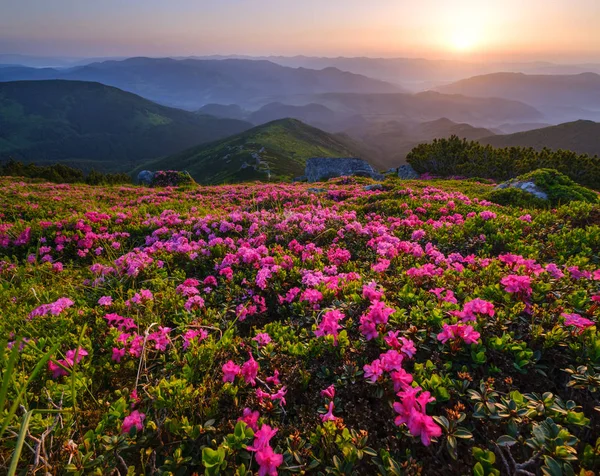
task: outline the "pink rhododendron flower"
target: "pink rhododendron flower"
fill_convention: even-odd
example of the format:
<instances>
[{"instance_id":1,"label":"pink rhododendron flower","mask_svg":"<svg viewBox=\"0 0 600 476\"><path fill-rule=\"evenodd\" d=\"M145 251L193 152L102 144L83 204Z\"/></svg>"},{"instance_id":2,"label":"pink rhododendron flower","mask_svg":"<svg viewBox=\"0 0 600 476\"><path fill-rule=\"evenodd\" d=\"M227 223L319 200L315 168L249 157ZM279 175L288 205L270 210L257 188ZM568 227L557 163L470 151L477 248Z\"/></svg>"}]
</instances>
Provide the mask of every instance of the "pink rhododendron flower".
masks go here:
<instances>
[{"instance_id":1,"label":"pink rhododendron flower","mask_svg":"<svg viewBox=\"0 0 600 476\"><path fill-rule=\"evenodd\" d=\"M237 375L241 373L241 368L232 361L231 360L224 364L222 368L223 374L223 382L234 382Z\"/></svg>"},{"instance_id":2,"label":"pink rhododendron flower","mask_svg":"<svg viewBox=\"0 0 600 476\"><path fill-rule=\"evenodd\" d=\"M385 272L388 268L390 265L390 260L380 258L377 263L372 265L371 268L374 272L381 273Z\"/></svg>"},{"instance_id":3,"label":"pink rhododendron flower","mask_svg":"<svg viewBox=\"0 0 600 476\"><path fill-rule=\"evenodd\" d=\"M417 350L415 345L413 341L404 337L400 337L401 345L401 352L406 355L409 359L414 357L414 354L415 356Z\"/></svg>"},{"instance_id":4,"label":"pink rhododendron flower","mask_svg":"<svg viewBox=\"0 0 600 476\"><path fill-rule=\"evenodd\" d=\"M245 407L243 411L242 417L238 418L238 421L242 421L246 423L255 433L258 429L258 420L260 417L260 413L257 411L253 411L249 408Z\"/></svg>"},{"instance_id":5,"label":"pink rhododendron flower","mask_svg":"<svg viewBox=\"0 0 600 476\"><path fill-rule=\"evenodd\" d=\"M334 406L334 402L330 401L327 407L328 409L327 413L320 415L320 417L323 422L328 421L334 421L338 418L333 415Z\"/></svg>"},{"instance_id":6,"label":"pink rhododendron flower","mask_svg":"<svg viewBox=\"0 0 600 476\"><path fill-rule=\"evenodd\" d=\"M405 423L413 436L420 437L422 442L425 446L429 446L432 438L441 436L441 429L430 416L426 415L426 404L435 400L428 392L423 392L419 395L422 389L419 387L408 387L404 390L396 394L400 397L400 402L395 402L393 406L398 415L395 419L395 424L399 426Z\"/></svg>"},{"instance_id":7,"label":"pink rhododendron flower","mask_svg":"<svg viewBox=\"0 0 600 476\"><path fill-rule=\"evenodd\" d=\"M182 336L184 342L182 347L184 351L190 346L192 341L196 339L200 342L208 337L208 332L204 329L188 329Z\"/></svg>"},{"instance_id":8,"label":"pink rhododendron flower","mask_svg":"<svg viewBox=\"0 0 600 476\"><path fill-rule=\"evenodd\" d=\"M269 334L267 333L259 333L252 339L255 341L260 345L258 346L263 346L269 344L272 340Z\"/></svg>"},{"instance_id":9,"label":"pink rhododendron flower","mask_svg":"<svg viewBox=\"0 0 600 476\"><path fill-rule=\"evenodd\" d=\"M394 385L394 391L397 392L405 389L410 386L413 380L413 376L409 373L404 370L405 369L400 369L400 370L392 372L390 376Z\"/></svg>"},{"instance_id":10,"label":"pink rhododendron flower","mask_svg":"<svg viewBox=\"0 0 600 476\"><path fill-rule=\"evenodd\" d=\"M269 446L270 441L277 432L277 429L271 428L268 424L263 424L259 430L254 434L255 439L252 445L247 447L247 450L252 451L259 451Z\"/></svg>"},{"instance_id":11,"label":"pink rhododendron flower","mask_svg":"<svg viewBox=\"0 0 600 476\"><path fill-rule=\"evenodd\" d=\"M369 308L366 315L373 323L378 324L387 324L389 316L396 311L392 308L388 307L381 301L375 301Z\"/></svg>"},{"instance_id":12,"label":"pink rhododendron flower","mask_svg":"<svg viewBox=\"0 0 600 476\"><path fill-rule=\"evenodd\" d=\"M360 332L364 335L367 340L371 340L377 338L379 335L376 325L368 316L362 315L360 318L360 324L359 328Z\"/></svg>"},{"instance_id":13,"label":"pink rhododendron flower","mask_svg":"<svg viewBox=\"0 0 600 476\"><path fill-rule=\"evenodd\" d=\"M126 349L125 348L121 348L113 347L112 350L112 360L117 362L118 364L125 355L126 351Z\"/></svg>"},{"instance_id":14,"label":"pink rhododendron flower","mask_svg":"<svg viewBox=\"0 0 600 476\"><path fill-rule=\"evenodd\" d=\"M247 384L248 383L253 386L257 385L256 384L256 379L259 369L259 365L253 357L254 356L249 352L249 360L244 363L241 368L241 374Z\"/></svg>"},{"instance_id":15,"label":"pink rhododendron flower","mask_svg":"<svg viewBox=\"0 0 600 476\"><path fill-rule=\"evenodd\" d=\"M426 232L425 231L420 229L421 230L416 230L412 233L411 238L411 240L416 241L417 241L425 237L426 236Z\"/></svg>"},{"instance_id":16,"label":"pink rhododendron flower","mask_svg":"<svg viewBox=\"0 0 600 476\"><path fill-rule=\"evenodd\" d=\"M275 453L273 449L269 446L256 452L256 460L259 466L258 476L277 476L277 469L283 462L283 455Z\"/></svg>"},{"instance_id":17,"label":"pink rhododendron flower","mask_svg":"<svg viewBox=\"0 0 600 476\"><path fill-rule=\"evenodd\" d=\"M480 336L480 334L476 331L470 325L456 324L451 325L444 323L442 332L438 333L437 339L443 343L445 343L449 340L454 340L461 339L467 344L471 344L476 343Z\"/></svg>"},{"instance_id":18,"label":"pink rhododendron flower","mask_svg":"<svg viewBox=\"0 0 600 476\"><path fill-rule=\"evenodd\" d=\"M409 430L413 436L420 436L422 444L429 447L432 438L441 436L442 432L441 428L436 424L432 417L413 408L409 417L407 424Z\"/></svg>"},{"instance_id":19,"label":"pink rhododendron flower","mask_svg":"<svg viewBox=\"0 0 600 476\"><path fill-rule=\"evenodd\" d=\"M335 389L334 385L330 385L330 386L320 392L321 396L323 396L332 400L334 399L335 395Z\"/></svg>"},{"instance_id":20,"label":"pink rhododendron flower","mask_svg":"<svg viewBox=\"0 0 600 476\"><path fill-rule=\"evenodd\" d=\"M367 299L372 302L375 301L379 301L383 296L382 292L376 290L376 284L377 283L373 282L363 286L362 294L363 298Z\"/></svg>"},{"instance_id":21,"label":"pink rhododendron flower","mask_svg":"<svg viewBox=\"0 0 600 476\"><path fill-rule=\"evenodd\" d=\"M479 213L479 215L480 217L485 220L489 220L495 218L496 218L497 215L493 212L489 211L483 211Z\"/></svg>"},{"instance_id":22,"label":"pink rhododendron flower","mask_svg":"<svg viewBox=\"0 0 600 476\"><path fill-rule=\"evenodd\" d=\"M589 319L583 317L578 314L574 313L563 313L561 317L564 317L566 326L575 326L578 330L582 331L589 327L595 326L595 323Z\"/></svg>"},{"instance_id":23,"label":"pink rhododendron flower","mask_svg":"<svg viewBox=\"0 0 600 476\"><path fill-rule=\"evenodd\" d=\"M231 281L233 278L233 270L229 267L225 267L219 271L219 275L221 276L225 276L225 278L229 281Z\"/></svg>"},{"instance_id":24,"label":"pink rhododendron flower","mask_svg":"<svg viewBox=\"0 0 600 476\"><path fill-rule=\"evenodd\" d=\"M109 306L113 304L113 298L110 296L103 296L98 300L98 304L102 306Z\"/></svg>"},{"instance_id":25,"label":"pink rhododendron flower","mask_svg":"<svg viewBox=\"0 0 600 476\"><path fill-rule=\"evenodd\" d=\"M314 305L319 303L323 298L323 296L321 292L315 289L306 289L302 294L300 300L309 302L309 303Z\"/></svg>"},{"instance_id":26,"label":"pink rhododendron flower","mask_svg":"<svg viewBox=\"0 0 600 476\"><path fill-rule=\"evenodd\" d=\"M554 279L560 279L564 277L564 273L560 270L556 264L552 263L551 263L546 266L545 271L549 273Z\"/></svg>"},{"instance_id":27,"label":"pink rhododendron flower","mask_svg":"<svg viewBox=\"0 0 600 476\"><path fill-rule=\"evenodd\" d=\"M386 372L391 372L395 370L397 371L401 369L402 367L403 356L395 350L392 349L380 355L381 368Z\"/></svg>"},{"instance_id":28,"label":"pink rhododendron flower","mask_svg":"<svg viewBox=\"0 0 600 476\"><path fill-rule=\"evenodd\" d=\"M523 294L524 296L528 296L532 293L531 284L531 278L528 276L510 275L502 278L501 283L504 287L506 292Z\"/></svg>"},{"instance_id":29,"label":"pink rhododendron flower","mask_svg":"<svg viewBox=\"0 0 600 476\"><path fill-rule=\"evenodd\" d=\"M371 382L371 383L375 383L383 374L384 370L381 365L381 361L378 359L376 359L371 362L371 364L367 364L363 366L364 374L365 378Z\"/></svg>"},{"instance_id":30,"label":"pink rhododendron flower","mask_svg":"<svg viewBox=\"0 0 600 476\"><path fill-rule=\"evenodd\" d=\"M279 372L276 368L274 371L274 375L266 378L267 383L269 383L275 385L275 386L280 385L279 374Z\"/></svg>"},{"instance_id":31,"label":"pink rhododendron flower","mask_svg":"<svg viewBox=\"0 0 600 476\"><path fill-rule=\"evenodd\" d=\"M148 335L147 339L150 343L152 340L155 344L155 350L165 351L170 343L169 333L172 329L168 327L159 326L157 331Z\"/></svg>"},{"instance_id":32,"label":"pink rhododendron flower","mask_svg":"<svg viewBox=\"0 0 600 476\"><path fill-rule=\"evenodd\" d=\"M327 256L330 262L335 265L339 266L349 261L351 257L351 253L347 250L341 248L333 247L328 250Z\"/></svg>"},{"instance_id":33,"label":"pink rhododendron flower","mask_svg":"<svg viewBox=\"0 0 600 476\"><path fill-rule=\"evenodd\" d=\"M124 418L122 426L122 433L128 434L132 428L136 428L138 432L143 430L143 423L145 419L146 415L142 413L137 410L133 410L131 414Z\"/></svg>"},{"instance_id":34,"label":"pink rhododendron flower","mask_svg":"<svg viewBox=\"0 0 600 476\"><path fill-rule=\"evenodd\" d=\"M494 306L492 303L479 298L476 298L464 304L462 316L462 321L476 321L478 314L493 317L495 313Z\"/></svg>"},{"instance_id":35,"label":"pink rhododendron flower","mask_svg":"<svg viewBox=\"0 0 600 476\"><path fill-rule=\"evenodd\" d=\"M189 297L185 304L184 303L184 307L187 311L191 311L203 308L205 306L205 302L203 298L197 295L196 295Z\"/></svg>"},{"instance_id":36,"label":"pink rhododendron flower","mask_svg":"<svg viewBox=\"0 0 600 476\"><path fill-rule=\"evenodd\" d=\"M50 314L55 316L60 314L66 309L71 307L75 303L71 299L63 297L52 303L48 304L44 304L38 307L31 311L28 317L31 319L35 317L42 316Z\"/></svg>"},{"instance_id":37,"label":"pink rhododendron flower","mask_svg":"<svg viewBox=\"0 0 600 476\"><path fill-rule=\"evenodd\" d=\"M323 337L327 335L332 335L334 338L334 345L337 345L337 341L338 331L342 328L339 324L339 321L345 317L344 314L337 310L332 310L325 313L322 318L318 328L315 332L314 330L315 335L319 337Z\"/></svg>"},{"instance_id":38,"label":"pink rhododendron flower","mask_svg":"<svg viewBox=\"0 0 600 476\"><path fill-rule=\"evenodd\" d=\"M61 376L67 375L68 373L63 367L69 368L73 367L75 363L80 363L85 356L89 355L87 351L79 346L79 350L68 350L65 355L65 359L58 360L55 364L52 360L48 361L48 369L53 373L53 378L57 378Z\"/></svg>"},{"instance_id":39,"label":"pink rhododendron flower","mask_svg":"<svg viewBox=\"0 0 600 476\"><path fill-rule=\"evenodd\" d=\"M270 399L273 401L277 400L279 401L281 405L285 406L286 404L285 396L287 393L287 389L286 387L282 387L275 393L270 396Z\"/></svg>"}]
</instances>

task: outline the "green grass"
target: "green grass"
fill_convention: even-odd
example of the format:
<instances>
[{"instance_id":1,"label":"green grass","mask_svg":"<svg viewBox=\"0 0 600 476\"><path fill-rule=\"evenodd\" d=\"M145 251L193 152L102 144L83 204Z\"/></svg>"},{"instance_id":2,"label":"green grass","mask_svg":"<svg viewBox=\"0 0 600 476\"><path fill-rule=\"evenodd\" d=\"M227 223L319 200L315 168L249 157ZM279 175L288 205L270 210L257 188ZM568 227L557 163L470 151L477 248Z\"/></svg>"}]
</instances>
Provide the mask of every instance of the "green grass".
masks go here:
<instances>
[{"instance_id":1,"label":"green grass","mask_svg":"<svg viewBox=\"0 0 600 476\"><path fill-rule=\"evenodd\" d=\"M271 172L271 180L288 180L303 174L306 160L311 157L345 157L357 155L342 140L319 129L311 127L297 120L285 119L271 122L229 138L196 147L155 162L149 165L155 170L166 169L187 170L198 183L208 184L267 179L266 164ZM244 163L254 165L256 161L252 154L258 154L263 165L256 170L252 167L244 167Z\"/></svg>"},{"instance_id":2,"label":"green grass","mask_svg":"<svg viewBox=\"0 0 600 476\"><path fill-rule=\"evenodd\" d=\"M159 105L135 95L97 83L78 81L20 81L0 83L0 160L11 157L26 162L45 164L61 162L80 168L117 172L128 171L151 160L174 153L195 145L238 133L252 126L248 122L204 116Z\"/></svg>"}]
</instances>

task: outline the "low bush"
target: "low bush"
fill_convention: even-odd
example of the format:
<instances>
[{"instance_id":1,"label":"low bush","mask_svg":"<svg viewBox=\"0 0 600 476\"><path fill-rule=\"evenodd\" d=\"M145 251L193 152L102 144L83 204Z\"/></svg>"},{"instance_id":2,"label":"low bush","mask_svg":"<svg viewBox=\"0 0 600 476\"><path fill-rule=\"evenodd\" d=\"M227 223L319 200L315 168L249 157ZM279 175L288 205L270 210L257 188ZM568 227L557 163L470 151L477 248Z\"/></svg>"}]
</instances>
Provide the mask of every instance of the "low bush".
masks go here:
<instances>
[{"instance_id":1,"label":"low bush","mask_svg":"<svg viewBox=\"0 0 600 476\"><path fill-rule=\"evenodd\" d=\"M492 178L497 181L504 181L541 168L552 168L566 175L579 184L595 189L600 189L600 157L563 150L554 151L545 148L540 151L530 148L519 147L497 148L453 136L447 139L437 139L431 142L418 145L407 155L407 161L420 173L427 173L444 177L455 176Z\"/></svg>"}]
</instances>

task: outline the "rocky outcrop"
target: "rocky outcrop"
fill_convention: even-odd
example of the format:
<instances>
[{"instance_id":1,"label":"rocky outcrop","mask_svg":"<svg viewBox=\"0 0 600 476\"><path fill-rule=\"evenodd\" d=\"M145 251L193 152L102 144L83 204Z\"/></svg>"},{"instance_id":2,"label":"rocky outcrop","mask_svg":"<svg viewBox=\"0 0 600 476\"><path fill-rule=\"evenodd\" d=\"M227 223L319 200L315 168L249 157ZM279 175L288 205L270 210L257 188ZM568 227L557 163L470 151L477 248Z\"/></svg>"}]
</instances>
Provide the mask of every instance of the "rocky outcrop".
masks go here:
<instances>
[{"instance_id":1,"label":"rocky outcrop","mask_svg":"<svg viewBox=\"0 0 600 476\"><path fill-rule=\"evenodd\" d=\"M398 177L405 180L416 179L420 179L420 175L411 165L407 164L406 164L399 167L398 168Z\"/></svg>"},{"instance_id":2,"label":"rocky outcrop","mask_svg":"<svg viewBox=\"0 0 600 476\"><path fill-rule=\"evenodd\" d=\"M377 184L373 184L367 185L363 187L365 191L383 190L383 185L379 183L375 183Z\"/></svg>"},{"instance_id":3,"label":"rocky outcrop","mask_svg":"<svg viewBox=\"0 0 600 476\"><path fill-rule=\"evenodd\" d=\"M516 179L511 180L500 184L495 187L496 190L500 190L510 188L517 188L523 191L531 194L537 198L544 200L548 200L548 194L539 187L532 181L523 181Z\"/></svg>"},{"instance_id":4,"label":"rocky outcrop","mask_svg":"<svg viewBox=\"0 0 600 476\"><path fill-rule=\"evenodd\" d=\"M154 177L155 173L151 171L147 170L140 171L137 177L137 181L140 185L141 184L149 186L152 184Z\"/></svg>"},{"instance_id":5,"label":"rocky outcrop","mask_svg":"<svg viewBox=\"0 0 600 476\"><path fill-rule=\"evenodd\" d=\"M377 180L381 180L385 177L375 171L369 163L359 158L309 158L306 163L305 176L309 182L323 181L332 178L343 176L360 176L369 177Z\"/></svg>"}]
</instances>

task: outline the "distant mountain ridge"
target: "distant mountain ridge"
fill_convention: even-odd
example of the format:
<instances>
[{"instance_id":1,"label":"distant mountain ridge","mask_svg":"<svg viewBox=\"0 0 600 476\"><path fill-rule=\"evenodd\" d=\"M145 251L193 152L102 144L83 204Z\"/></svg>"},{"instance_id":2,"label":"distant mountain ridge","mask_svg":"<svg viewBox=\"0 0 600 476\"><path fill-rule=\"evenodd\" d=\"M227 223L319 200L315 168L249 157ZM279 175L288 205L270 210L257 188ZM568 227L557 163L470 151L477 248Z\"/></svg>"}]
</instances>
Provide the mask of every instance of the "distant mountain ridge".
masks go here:
<instances>
[{"instance_id":1,"label":"distant mountain ridge","mask_svg":"<svg viewBox=\"0 0 600 476\"><path fill-rule=\"evenodd\" d=\"M331 68L320 70L287 67L268 61L238 60L206 60L138 57L124 60L112 60L65 69L46 68L42 70L21 67L0 68L0 81L11 81L27 79L59 79L93 81L123 89L159 103L190 110L195 110L209 103L218 103L260 107L277 97L301 94L317 94L327 92L383 93L401 91L400 87L381 81Z\"/></svg>"},{"instance_id":2,"label":"distant mountain ridge","mask_svg":"<svg viewBox=\"0 0 600 476\"><path fill-rule=\"evenodd\" d=\"M520 73L497 73L473 77L450 84L436 88L437 91L447 94L461 94L476 97L495 97L521 101L532 105L550 117L557 118L563 121L581 119L600 120L600 74L590 72L573 75L528 75Z\"/></svg>"},{"instance_id":3,"label":"distant mountain ridge","mask_svg":"<svg viewBox=\"0 0 600 476\"><path fill-rule=\"evenodd\" d=\"M367 119L407 120L413 122L431 121L444 117L456 122L475 123L483 127L489 127L507 122L514 122L537 121L543 117L541 113L533 107L521 102L507 99L469 97L456 94L443 94L431 91L415 94L367 94L345 93L330 93L294 98L291 104L304 105L311 103L317 103L337 112L354 115L361 115Z\"/></svg>"},{"instance_id":4,"label":"distant mountain ridge","mask_svg":"<svg viewBox=\"0 0 600 476\"><path fill-rule=\"evenodd\" d=\"M418 144L430 142L434 139L447 138L453 135L470 140L476 140L493 135L493 132L485 128L478 128L465 123L456 123L444 117L436 120L419 123L392 121L371 123L366 126L346 130L347 134L364 144L364 149L368 151L373 160L380 168L385 169L405 163L407 154Z\"/></svg>"},{"instance_id":5,"label":"distant mountain ridge","mask_svg":"<svg viewBox=\"0 0 600 476\"><path fill-rule=\"evenodd\" d=\"M545 147L555 150L561 149L568 150L581 154L596 155L600 156L600 123L584 120L580 120L573 122L537 129L505 135L499 135L479 139L479 142L501 148L514 146L529 147L539 150Z\"/></svg>"},{"instance_id":6,"label":"distant mountain ridge","mask_svg":"<svg viewBox=\"0 0 600 476\"><path fill-rule=\"evenodd\" d=\"M21 81L0 83L0 158L12 157L27 162L46 163L63 162L86 169L94 168L104 171L127 171L148 160L173 153L201 143L238 133L251 127L247 122L200 115L159 105L133 94L98 83L75 81L49 80L45 81Z\"/></svg>"},{"instance_id":7,"label":"distant mountain ridge","mask_svg":"<svg viewBox=\"0 0 600 476\"><path fill-rule=\"evenodd\" d=\"M398 84L413 92L421 91L447 83L470 77L502 71L530 74L546 74L550 75L565 74L577 74L587 72L593 72L600 73L600 64L587 63L577 64L560 64L543 61L523 62L491 62L483 63L458 60L437 60L422 58L410 58L400 57L392 58L370 57L321 57L300 55L296 56L268 56L254 57L239 55L226 56L222 55L197 57L197 58L212 59L238 58L242 59L267 60L286 66L319 69L330 67L335 67L341 70L363 75L395 84Z\"/></svg>"},{"instance_id":8,"label":"distant mountain ridge","mask_svg":"<svg viewBox=\"0 0 600 476\"><path fill-rule=\"evenodd\" d=\"M198 183L210 184L257 180L289 180L297 176L303 175L306 161L309 157L348 157L357 155L357 151L351 149L351 142L347 142L342 138L325 132L293 119L284 119L271 122L251 129L240 134L207 144L195 147L177 154L156 161L148 165L153 170L168 169L187 170Z\"/></svg>"}]
</instances>

